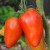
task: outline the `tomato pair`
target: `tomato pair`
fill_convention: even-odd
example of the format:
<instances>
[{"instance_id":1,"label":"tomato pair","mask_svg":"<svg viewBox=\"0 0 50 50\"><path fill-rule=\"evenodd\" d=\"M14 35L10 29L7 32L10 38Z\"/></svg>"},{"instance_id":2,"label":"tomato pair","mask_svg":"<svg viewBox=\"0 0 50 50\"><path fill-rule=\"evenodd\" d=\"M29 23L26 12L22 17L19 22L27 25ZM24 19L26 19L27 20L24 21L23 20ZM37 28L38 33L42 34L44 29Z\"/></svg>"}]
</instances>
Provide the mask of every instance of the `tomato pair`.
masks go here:
<instances>
[{"instance_id":1,"label":"tomato pair","mask_svg":"<svg viewBox=\"0 0 50 50\"><path fill-rule=\"evenodd\" d=\"M23 30L25 36L28 41L32 46L36 46L39 45L40 41L42 37L43 31L43 24L42 17L39 12L35 9L34 8L30 8L28 9L23 13L20 15L19 19L14 17L12 18L10 18L6 21L5 26L5 30L4 39L6 46L10 48L11 47L17 42L20 37L22 33L22 30ZM21 28L22 28L22 29L21 29Z\"/></svg>"}]
</instances>

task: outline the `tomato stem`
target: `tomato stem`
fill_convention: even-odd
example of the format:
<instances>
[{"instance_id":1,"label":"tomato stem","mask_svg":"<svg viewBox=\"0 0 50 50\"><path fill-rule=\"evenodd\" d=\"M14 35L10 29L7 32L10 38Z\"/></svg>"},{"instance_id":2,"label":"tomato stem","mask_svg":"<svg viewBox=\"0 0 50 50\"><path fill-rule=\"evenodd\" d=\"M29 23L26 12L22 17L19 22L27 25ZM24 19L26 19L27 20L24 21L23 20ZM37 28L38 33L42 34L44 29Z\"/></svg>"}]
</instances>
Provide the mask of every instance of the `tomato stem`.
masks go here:
<instances>
[{"instance_id":1,"label":"tomato stem","mask_svg":"<svg viewBox=\"0 0 50 50\"><path fill-rule=\"evenodd\" d=\"M41 14L43 19L43 23L45 31L45 39L48 46L48 44L49 40L48 42L49 36L49 29L46 17L45 18L45 14L43 6L43 0L36 0L37 9Z\"/></svg>"},{"instance_id":2,"label":"tomato stem","mask_svg":"<svg viewBox=\"0 0 50 50\"><path fill-rule=\"evenodd\" d=\"M27 9L26 3L27 4L26 0L21 0L20 7L21 10L24 11Z\"/></svg>"}]
</instances>

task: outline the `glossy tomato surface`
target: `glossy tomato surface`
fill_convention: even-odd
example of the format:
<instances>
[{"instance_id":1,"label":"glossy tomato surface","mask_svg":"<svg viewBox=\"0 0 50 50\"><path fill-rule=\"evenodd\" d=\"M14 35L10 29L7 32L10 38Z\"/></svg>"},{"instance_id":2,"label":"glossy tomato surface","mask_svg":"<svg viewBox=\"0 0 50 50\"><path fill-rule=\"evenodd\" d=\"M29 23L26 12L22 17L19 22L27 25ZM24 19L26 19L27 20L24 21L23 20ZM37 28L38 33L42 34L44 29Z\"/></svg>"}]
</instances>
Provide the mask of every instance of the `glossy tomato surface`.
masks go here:
<instances>
[{"instance_id":1,"label":"glossy tomato surface","mask_svg":"<svg viewBox=\"0 0 50 50\"><path fill-rule=\"evenodd\" d=\"M21 32L22 34L21 28L19 24L19 19L14 17L10 18L8 18L6 22L5 21L4 32L4 41L7 47L9 48L15 45L19 38L20 38Z\"/></svg>"},{"instance_id":2,"label":"glossy tomato surface","mask_svg":"<svg viewBox=\"0 0 50 50\"><path fill-rule=\"evenodd\" d=\"M19 17L20 24L24 32L25 36L28 41L32 46L36 46L39 45L43 32L43 24L42 17L38 11L36 9L32 8L28 8L25 12L21 14L20 19Z\"/></svg>"}]
</instances>

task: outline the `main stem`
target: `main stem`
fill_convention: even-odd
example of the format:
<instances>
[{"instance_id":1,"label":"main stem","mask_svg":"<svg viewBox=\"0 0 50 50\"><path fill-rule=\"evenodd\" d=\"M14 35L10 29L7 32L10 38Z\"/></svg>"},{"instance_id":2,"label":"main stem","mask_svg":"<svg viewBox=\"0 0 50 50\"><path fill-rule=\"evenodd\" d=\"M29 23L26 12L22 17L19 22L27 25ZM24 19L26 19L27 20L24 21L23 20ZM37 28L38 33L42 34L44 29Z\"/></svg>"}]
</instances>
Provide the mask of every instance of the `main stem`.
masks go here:
<instances>
[{"instance_id":1,"label":"main stem","mask_svg":"<svg viewBox=\"0 0 50 50\"><path fill-rule=\"evenodd\" d=\"M49 44L49 39L48 41L49 37L49 30L47 21L45 15L43 5L43 0L36 0L36 3L38 11L41 13L43 19L43 23L45 31L45 38L48 48L49 46L48 47Z\"/></svg>"}]
</instances>

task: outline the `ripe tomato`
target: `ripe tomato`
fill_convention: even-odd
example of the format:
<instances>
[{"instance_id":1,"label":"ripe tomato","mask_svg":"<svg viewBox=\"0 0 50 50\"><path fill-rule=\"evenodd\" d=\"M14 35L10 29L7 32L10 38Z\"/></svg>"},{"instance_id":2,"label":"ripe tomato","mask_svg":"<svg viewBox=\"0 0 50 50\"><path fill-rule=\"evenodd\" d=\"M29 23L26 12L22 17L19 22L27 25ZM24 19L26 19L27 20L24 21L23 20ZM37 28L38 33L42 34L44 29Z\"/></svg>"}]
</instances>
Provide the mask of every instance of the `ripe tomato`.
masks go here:
<instances>
[{"instance_id":1,"label":"ripe tomato","mask_svg":"<svg viewBox=\"0 0 50 50\"><path fill-rule=\"evenodd\" d=\"M7 47L9 48L16 44L16 43L20 37L21 33L22 33L21 28L19 24L19 22L18 18L12 17L10 19L9 17L5 23L4 30L4 41Z\"/></svg>"},{"instance_id":2,"label":"ripe tomato","mask_svg":"<svg viewBox=\"0 0 50 50\"><path fill-rule=\"evenodd\" d=\"M43 31L43 24L42 17L39 12L35 9L34 8L30 8L28 9L23 13L21 15L19 19L20 23L21 26L24 32L25 36L28 41L32 46L36 46L39 45L42 35Z\"/></svg>"}]
</instances>

